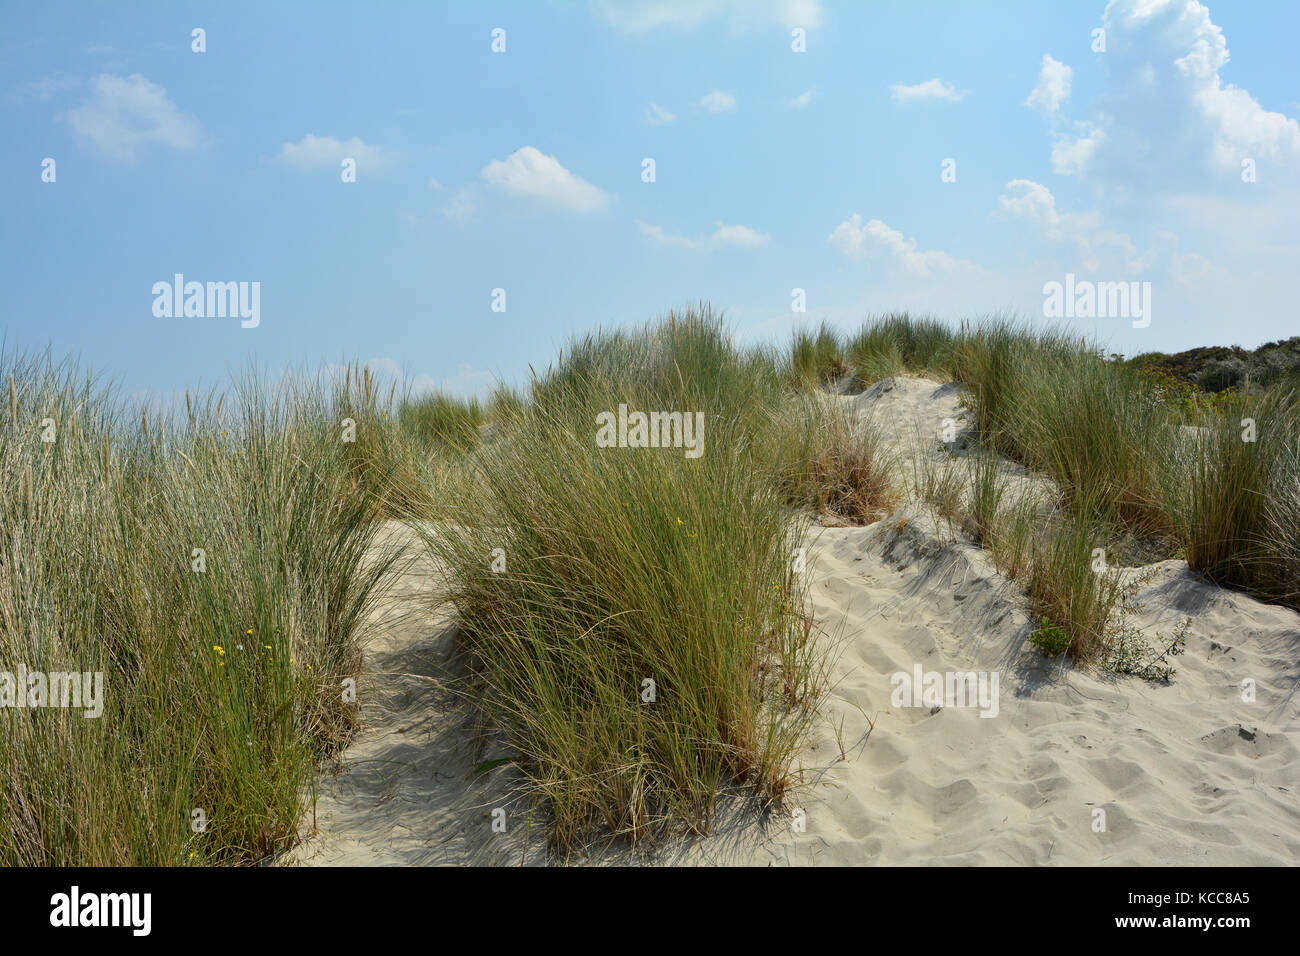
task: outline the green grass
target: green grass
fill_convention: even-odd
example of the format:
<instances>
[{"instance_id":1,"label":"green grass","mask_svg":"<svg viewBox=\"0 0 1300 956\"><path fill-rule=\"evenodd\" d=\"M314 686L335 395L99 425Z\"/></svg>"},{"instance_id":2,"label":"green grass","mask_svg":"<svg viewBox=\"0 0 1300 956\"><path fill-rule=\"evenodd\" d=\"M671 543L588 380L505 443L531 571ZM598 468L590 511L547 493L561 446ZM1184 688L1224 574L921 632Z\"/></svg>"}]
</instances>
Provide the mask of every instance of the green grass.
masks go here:
<instances>
[{"instance_id":1,"label":"green grass","mask_svg":"<svg viewBox=\"0 0 1300 956\"><path fill-rule=\"evenodd\" d=\"M788 360L790 382L798 389L806 389L831 382L847 373L849 369L844 350L844 344L839 333L824 321L816 331L801 329L793 333Z\"/></svg>"},{"instance_id":2,"label":"green grass","mask_svg":"<svg viewBox=\"0 0 1300 956\"><path fill-rule=\"evenodd\" d=\"M403 399L398 413L401 426L416 443L435 452L463 452L477 445L480 439L480 429L488 418L477 398L463 399L437 392L424 395Z\"/></svg>"},{"instance_id":3,"label":"green grass","mask_svg":"<svg viewBox=\"0 0 1300 956\"><path fill-rule=\"evenodd\" d=\"M1205 423L1203 437L1183 439L1173 453L1163 483L1164 499L1190 567L1222 585L1246 590L1266 598L1300 606L1295 545L1300 518L1299 473L1296 450L1300 437L1300 399L1287 386L1276 386L1256 395L1237 393ZM1253 437L1248 430L1250 421L1254 423Z\"/></svg>"},{"instance_id":4,"label":"green grass","mask_svg":"<svg viewBox=\"0 0 1300 956\"><path fill-rule=\"evenodd\" d=\"M857 333L848 339L846 349L848 361L854 372L856 386L864 389L877 381L907 371L917 374L937 374L947 377L955 335L950 327L933 318L914 318L905 313L889 315L870 321Z\"/></svg>"},{"instance_id":5,"label":"green grass","mask_svg":"<svg viewBox=\"0 0 1300 956\"><path fill-rule=\"evenodd\" d=\"M783 400L775 361L736 350L712 314L691 312L643 330L587 337L567 349L565 360L534 382L533 400L506 440L484 444L472 458L481 491L456 499L459 522L426 535L427 545L450 570L450 595L474 677L465 690L507 734L526 777L525 795L549 812L552 845L565 849L600 831L638 839L668 832L709 832L721 793L737 788L772 806L797 782L791 763L817 710L823 679L805 607L805 582L792 571L792 556L802 540L803 520L789 508L772 478L777 469L762 431ZM694 460L676 448L601 448L595 442L597 415L624 403L633 409L705 413L705 451ZM655 701L645 702L646 681L654 681Z\"/></svg>"},{"instance_id":6,"label":"green grass","mask_svg":"<svg viewBox=\"0 0 1300 956\"><path fill-rule=\"evenodd\" d=\"M853 421L825 391L851 373L859 386L904 371L959 381L966 389L979 446L971 456L920 463L915 492L990 551L997 568L1023 587L1031 615L1075 660L1114 660L1120 672L1167 678L1181 635L1150 648L1125 627L1130 589L1094 558L1138 539L1224 585L1300 608L1300 402L1292 379L1207 396L1148 363L1107 360L1085 339L996 319L955 329L933 320L887 315L846 338L827 325L796 333L788 351L738 348L706 305L635 330L600 332L575 340L522 390L499 386L487 401L397 394L357 364L335 378L239 376L226 394L187 395L184 409L144 411L77 367L39 355L0 354L0 482L0 670L103 671L106 709L96 720L58 709L0 709L0 862L9 865L169 865L255 862L292 844L321 761L347 741L358 720L340 685L359 670L358 630L396 555L363 562L383 518L413 518L445 569L470 676L460 688L509 738L527 799L546 811L555 848L571 848L597 832L640 837L711 830L722 794L745 793L772 809L801 781L795 761L826 688L827 659L807 610L807 581L796 569L810 514L856 524L878 519L897 504L892 463L873 423ZM597 415L618 409L704 413L703 454L688 458L682 448L608 448L596 444ZM1006 493L996 454L1053 478L1060 492L1052 501Z\"/></svg>"},{"instance_id":7,"label":"green grass","mask_svg":"<svg viewBox=\"0 0 1300 956\"><path fill-rule=\"evenodd\" d=\"M1099 657L1110 645L1124 605L1125 593L1118 572L1103 560L1108 531L1105 502L1092 500L1083 508L1065 508L1050 518L1047 532L1032 539L1026 591L1031 615L1036 619L1045 619L1066 633L1069 639L1068 650L1075 659L1090 660Z\"/></svg>"},{"instance_id":8,"label":"green grass","mask_svg":"<svg viewBox=\"0 0 1300 956\"><path fill-rule=\"evenodd\" d=\"M1032 600L1072 635L1076 656L1093 657L1107 641L1103 631L1115 621L1113 591L1104 580L1091 582L1080 570L1085 542L1117 555L1133 549L1147 560L1179 554L1211 581L1300 608L1300 466L1300 403L1293 380L1280 374L1271 386L1210 395L1169 376L1157 360L1109 361L1093 343L1064 329L1037 330L999 317L955 330L932 321L892 315L870 323L849 340L847 352L860 385L902 370L956 380L966 388L980 444L1053 479L1061 490L1064 510L1052 523L1034 517L1032 506L1000 520L992 473L976 465L967 528L1014 577L1028 572ZM918 493L950 515L958 509L959 491L951 475L931 465L918 475ZM1243 441L1246 418L1256 420L1256 441Z\"/></svg>"},{"instance_id":9,"label":"green grass","mask_svg":"<svg viewBox=\"0 0 1300 956\"><path fill-rule=\"evenodd\" d=\"M782 405L770 424L766 443L775 462L774 482L789 505L853 524L865 524L884 516L897 505L900 499L892 484L891 472L894 462L882 446L877 425L870 421L855 421L850 414L812 395L801 395Z\"/></svg>"},{"instance_id":10,"label":"green grass","mask_svg":"<svg viewBox=\"0 0 1300 956\"><path fill-rule=\"evenodd\" d=\"M173 420L152 420L72 365L52 363L46 356L0 355L0 379L10 391L0 437L0 667L104 673L104 711L96 720L55 708L0 710L0 861L7 865L169 865L255 861L292 842L318 760L345 740L355 721L355 708L342 700L340 682L359 666L355 634L384 566L362 570L359 560L372 539L379 505L373 486L342 439L342 419L353 417L361 434L378 427L375 398L352 388L288 384L275 390L250 373L226 396L190 396ZM203 833L191 828L196 809L207 819Z\"/></svg>"}]
</instances>

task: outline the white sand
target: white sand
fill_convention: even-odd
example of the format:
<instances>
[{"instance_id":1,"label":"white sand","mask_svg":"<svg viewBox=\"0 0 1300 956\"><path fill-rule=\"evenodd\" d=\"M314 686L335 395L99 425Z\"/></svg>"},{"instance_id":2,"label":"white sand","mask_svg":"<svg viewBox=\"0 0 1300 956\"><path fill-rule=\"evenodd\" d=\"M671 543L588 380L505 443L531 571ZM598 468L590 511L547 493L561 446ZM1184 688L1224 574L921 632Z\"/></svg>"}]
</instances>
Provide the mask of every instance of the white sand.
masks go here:
<instances>
[{"instance_id":1,"label":"white sand","mask_svg":"<svg viewBox=\"0 0 1300 956\"><path fill-rule=\"evenodd\" d=\"M739 809L709 838L657 849L654 862L711 864L943 864L1274 865L1300 863L1300 615L1202 582L1179 560L1152 565L1134 622L1150 635L1167 633L1185 616L1193 622L1169 686L1050 662L1025 641L1031 630L1017 588L996 572L989 557L915 502L866 528L815 528L810 541L813 609L837 658L824 716L800 761L809 784L791 802L805 812L806 830L796 833L787 814L760 822ZM541 836L508 801L512 767L474 774L474 763L509 753L497 740L476 755L472 732L434 681L446 675L450 648L445 626L421 609L433 580L427 564L409 570L375 622L362 689L364 728L344 756L342 774L321 780L316 832L284 860L313 864L451 864L545 862ZM956 389L923 379L899 378L858 395L832 398L879 423L896 447L904 474L915 456L937 462L943 420L962 416ZM997 672L997 716L981 717L977 707L893 707L890 675L923 672ZM1028 489L1045 483L1007 462L1003 474ZM592 862L625 862L629 855L617 848L589 856ZM491 809L506 807L507 833L491 832ZM1245 679L1255 681L1255 701L1242 700ZM847 759L842 759L835 730L841 723Z\"/></svg>"}]
</instances>

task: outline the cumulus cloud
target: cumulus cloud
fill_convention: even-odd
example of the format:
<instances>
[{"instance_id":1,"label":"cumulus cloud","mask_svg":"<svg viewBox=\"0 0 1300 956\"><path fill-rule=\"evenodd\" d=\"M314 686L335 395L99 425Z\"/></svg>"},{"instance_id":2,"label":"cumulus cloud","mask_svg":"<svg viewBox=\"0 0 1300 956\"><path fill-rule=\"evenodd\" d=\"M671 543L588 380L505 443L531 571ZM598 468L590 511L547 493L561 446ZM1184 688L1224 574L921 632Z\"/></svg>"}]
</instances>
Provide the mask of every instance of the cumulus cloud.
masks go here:
<instances>
[{"instance_id":1,"label":"cumulus cloud","mask_svg":"<svg viewBox=\"0 0 1300 956\"><path fill-rule=\"evenodd\" d=\"M709 112L716 114L736 111L737 101L733 95L718 90L714 90L705 95L699 102L700 106Z\"/></svg>"},{"instance_id":2,"label":"cumulus cloud","mask_svg":"<svg viewBox=\"0 0 1300 956\"><path fill-rule=\"evenodd\" d=\"M338 167L345 158L354 159L359 173L377 171L390 167L399 156L395 152L379 146L366 143L358 137L340 140L332 136L307 134L297 143L284 143L277 157L278 162L301 169L313 169L325 167Z\"/></svg>"},{"instance_id":3,"label":"cumulus cloud","mask_svg":"<svg viewBox=\"0 0 1300 956\"><path fill-rule=\"evenodd\" d=\"M917 240L907 237L901 232L876 219L864 222L860 214L855 213L847 220L837 225L828 238L829 242L847 256L856 259L869 259L882 258L897 265L905 272L913 276L928 277L940 274L952 274L962 270L979 271L979 267L968 261L954 257L943 251L919 249Z\"/></svg>"},{"instance_id":4,"label":"cumulus cloud","mask_svg":"<svg viewBox=\"0 0 1300 956\"><path fill-rule=\"evenodd\" d=\"M637 220L636 223L642 234L660 244L701 251L732 245L750 248L758 247L768 241L770 237L743 225L726 225L720 221L715 224L715 231L707 237L695 238L666 233L662 227L653 225Z\"/></svg>"},{"instance_id":5,"label":"cumulus cloud","mask_svg":"<svg viewBox=\"0 0 1300 956\"><path fill-rule=\"evenodd\" d=\"M490 162L479 174L485 181L510 196L553 208L579 213L600 212L609 205L610 196L590 183L575 175L558 162L556 156L544 154L532 146L525 146L513 153L506 160Z\"/></svg>"},{"instance_id":6,"label":"cumulus cloud","mask_svg":"<svg viewBox=\"0 0 1300 956\"><path fill-rule=\"evenodd\" d=\"M821 25L822 10L820 0L590 0L589 7L592 13L620 32L631 34L648 32L661 27L688 29L708 20L725 16L733 29L747 29L775 22L783 26L812 29Z\"/></svg>"},{"instance_id":7,"label":"cumulus cloud","mask_svg":"<svg viewBox=\"0 0 1300 956\"><path fill-rule=\"evenodd\" d=\"M796 109L802 109L809 106L814 96L814 90L811 89L790 100L789 107Z\"/></svg>"},{"instance_id":8,"label":"cumulus cloud","mask_svg":"<svg viewBox=\"0 0 1300 956\"><path fill-rule=\"evenodd\" d=\"M667 110L663 109L653 102L650 102L645 112L645 122L654 125L665 125L676 120L676 115Z\"/></svg>"},{"instance_id":9,"label":"cumulus cloud","mask_svg":"<svg viewBox=\"0 0 1300 956\"><path fill-rule=\"evenodd\" d=\"M1065 213L1058 210L1055 197L1046 186L1029 180L1018 179L1008 183L1004 194L999 197L998 210L1005 218L1022 221L1035 227L1042 236L1050 241L1073 244L1084 268L1094 272L1100 267L1103 253L1109 251L1117 254L1129 265L1133 264L1137 254L1135 245L1127 235L1104 230L1101 225L1100 216L1094 212L1081 214Z\"/></svg>"},{"instance_id":10,"label":"cumulus cloud","mask_svg":"<svg viewBox=\"0 0 1300 956\"><path fill-rule=\"evenodd\" d=\"M1071 95L1072 69L1068 65L1056 60L1049 54L1044 54L1041 62L1038 83L1023 104L1053 116L1059 109L1061 104Z\"/></svg>"},{"instance_id":11,"label":"cumulus cloud","mask_svg":"<svg viewBox=\"0 0 1300 956\"><path fill-rule=\"evenodd\" d=\"M1053 170L1060 175L1079 175L1089 167L1097 150L1106 139L1106 133L1102 129L1082 124L1083 132L1076 135L1062 134L1055 134L1051 155Z\"/></svg>"},{"instance_id":12,"label":"cumulus cloud","mask_svg":"<svg viewBox=\"0 0 1300 956\"><path fill-rule=\"evenodd\" d=\"M936 77L920 83L909 85L898 83L891 84L889 88L894 99L901 103L937 101L958 102L967 95L969 91L958 91L955 86Z\"/></svg>"},{"instance_id":13,"label":"cumulus cloud","mask_svg":"<svg viewBox=\"0 0 1300 956\"><path fill-rule=\"evenodd\" d=\"M1089 176L1108 182L1148 188L1171 183L1176 165L1179 179L1239 170L1243 159L1290 165L1300 164L1300 123L1281 113L1267 110L1246 90L1225 81L1220 73L1230 60L1223 30L1212 22L1208 8L1195 0L1110 0L1103 17L1108 49L1103 59L1108 75L1108 92L1100 98L1097 120L1079 135L1058 141L1052 153L1056 171Z\"/></svg>"},{"instance_id":14,"label":"cumulus cloud","mask_svg":"<svg viewBox=\"0 0 1300 956\"><path fill-rule=\"evenodd\" d=\"M1004 218L1023 222L1033 227L1037 235L1051 242L1071 245L1084 270L1095 273L1103 267L1142 275L1162 266L1167 267L1179 281L1209 275L1212 267L1205 257L1195 253L1182 254L1178 253L1178 237L1170 231L1158 231L1156 241L1140 255L1133 239L1126 233L1105 228L1098 212L1068 213L1059 210L1054 196L1046 186L1029 180L1012 180L999 200L998 211Z\"/></svg>"},{"instance_id":15,"label":"cumulus cloud","mask_svg":"<svg viewBox=\"0 0 1300 956\"><path fill-rule=\"evenodd\" d=\"M64 113L61 118L68 124L79 144L91 148L112 159L124 162L134 162L142 148L153 143L180 150L189 150L198 147L202 129L196 118L181 111L167 95L165 88L149 81L140 74L125 76L101 74L90 81L91 97L81 105Z\"/></svg>"}]
</instances>

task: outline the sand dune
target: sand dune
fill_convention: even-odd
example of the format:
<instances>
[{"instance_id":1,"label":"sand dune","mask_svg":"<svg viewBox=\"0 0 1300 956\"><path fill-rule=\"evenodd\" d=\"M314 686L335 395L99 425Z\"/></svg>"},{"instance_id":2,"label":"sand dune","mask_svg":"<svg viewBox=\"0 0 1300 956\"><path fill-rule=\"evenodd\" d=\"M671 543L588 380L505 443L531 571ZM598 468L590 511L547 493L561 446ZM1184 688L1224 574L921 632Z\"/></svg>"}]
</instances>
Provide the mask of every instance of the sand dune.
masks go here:
<instances>
[{"instance_id":1,"label":"sand dune","mask_svg":"<svg viewBox=\"0 0 1300 956\"><path fill-rule=\"evenodd\" d=\"M1206 584L1177 560L1124 572L1143 576L1134 623L1153 634L1169 632L1185 616L1193 620L1173 683L1166 685L1053 663L1025 642L1032 629L1016 587L995 571L989 556L914 501L869 527L815 527L809 539L813 607L835 661L826 712L800 761L808 784L793 800L806 825L800 833L787 813L760 819L738 807L710 838L657 848L651 862L711 864L872 864L1279 865L1300 860L1300 614ZM408 569L375 619L362 692L365 727L343 757L341 773L321 779L316 830L283 861L310 864L453 864L545 862L541 837L507 801L513 768L507 765L475 773L475 767L509 752L493 738L478 738L442 685L451 662L448 624L425 611L435 576L418 560ZM966 429L956 388L919 378L897 378L859 395L830 398L877 422L898 451L900 470L943 455L936 439L948 418ZM978 706L895 706L890 675L920 671L997 674L996 716L983 717ZM615 847L591 851L589 862L642 861ZM1030 488L1044 481L1004 462L1005 476ZM491 810L506 807L507 831L492 833ZM1254 702L1242 699L1246 680L1254 681ZM388 540L410 533L394 525Z\"/></svg>"}]
</instances>

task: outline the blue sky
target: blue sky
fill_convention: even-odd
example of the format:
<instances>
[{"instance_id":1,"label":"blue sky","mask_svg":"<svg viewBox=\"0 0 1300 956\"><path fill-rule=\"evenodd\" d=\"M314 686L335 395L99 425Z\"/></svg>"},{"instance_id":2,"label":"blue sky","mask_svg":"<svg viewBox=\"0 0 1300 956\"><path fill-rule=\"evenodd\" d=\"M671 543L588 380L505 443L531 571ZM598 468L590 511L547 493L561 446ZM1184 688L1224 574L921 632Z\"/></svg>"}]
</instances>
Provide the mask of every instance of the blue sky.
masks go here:
<instances>
[{"instance_id":1,"label":"blue sky","mask_svg":"<svg viewBox=\"0 0 1300 956\"><path fill-rule=\"evenodd\" d=\"M1300 257L1300 83L1293 65L1300 10L1296 3L1141 0L1067 4L749 0L558 2L401 4L177 3L10 5L0 14L1 187L5 346L70 352L135 392L169 395L188 386L218 383L251 359L272 372L353 358L401 371L413 387L481 394L496 376L516 382L551 359L570 333L641 321L704 298L723 310L741 340L784 341L793 327L825 320L853 330L871 313L907 309L955 321L1000 310L1043 323L1044 284L1064 279L1150 283L1150 326L1136 329L1124 316L1066 320L1121 352L1263 342L1300 333L1294 284ZM155 317L153 286L178 272L189 281L260 282L260 324L244 329L237 318ZM793 289L805 289L806 312L792 311ZM193 52L192 29L203 28L206 52ZM356 182L341 181L344 160L355 160ZM496 288L506 291L505 312L491 310ZM495 28L504 30L505 52L492 51ZM643 181L644 159L654 159L654 182Z\"/></svg>"}]
</instances>

